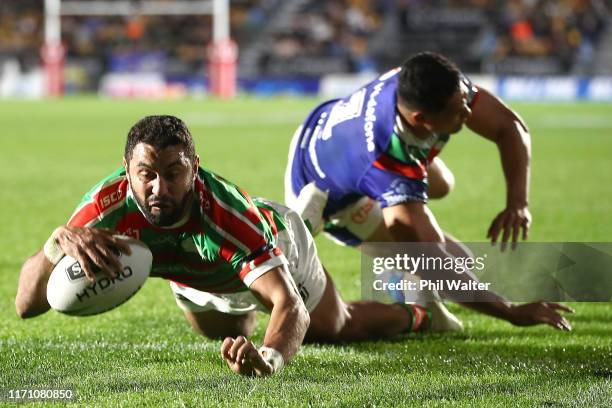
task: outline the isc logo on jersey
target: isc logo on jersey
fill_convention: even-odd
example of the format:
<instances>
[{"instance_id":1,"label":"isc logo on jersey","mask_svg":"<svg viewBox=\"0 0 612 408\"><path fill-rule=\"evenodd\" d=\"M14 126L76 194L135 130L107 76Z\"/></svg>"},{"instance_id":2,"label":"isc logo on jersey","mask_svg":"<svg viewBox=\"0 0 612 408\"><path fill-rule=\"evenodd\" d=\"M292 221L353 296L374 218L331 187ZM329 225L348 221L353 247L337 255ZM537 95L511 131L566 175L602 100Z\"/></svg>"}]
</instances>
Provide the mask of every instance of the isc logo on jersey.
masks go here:
<instances>
[{"instance_id":1,"label":"isc logo on jersey","mask_svg":"<svg viewBox=\"0 0 612 408\"><path fill-rule=\"evenodd\" d=\"M116 190L100 199L100 204L103 211L112 205L120 201L122 197L122 191L119 189Z\"/></svg>"}]
</instances>

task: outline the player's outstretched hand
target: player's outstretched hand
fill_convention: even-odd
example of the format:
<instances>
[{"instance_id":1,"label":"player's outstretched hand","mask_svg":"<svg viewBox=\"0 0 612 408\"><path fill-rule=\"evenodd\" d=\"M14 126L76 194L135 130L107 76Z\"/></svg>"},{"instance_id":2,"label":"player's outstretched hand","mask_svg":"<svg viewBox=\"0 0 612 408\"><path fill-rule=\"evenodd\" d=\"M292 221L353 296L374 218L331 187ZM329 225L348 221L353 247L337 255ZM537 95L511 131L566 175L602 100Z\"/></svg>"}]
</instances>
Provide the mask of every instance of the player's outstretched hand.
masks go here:
<instances>
[{"instance_id":1,"label":"player's outstretched hand","mask_svg":"<svg viewBox=\"0 0 612 408\"><path fill-rule=\"evenodd\" d=\"M221 354L231 370L239 374L253 376L266 376L273 373L273 368L271 364L264 359L255 346L252 341L248 340L243 336L239 336L235 339L230 337L225 338L221 347Z\"/></svg>"},{"instance_id":2,"label":"player's outstretched hand","mask_svg":"<svg viewBox=\"0 0 612 408\"><path fill-rule=\"evenodd\" d=\"M498 214L492 222L488 230L487 237L491 240L492 244L496 244L501 234L501 250L504 251L510 238L512 238L512 249L516 248L519 236L522 229L522 239L525 240L528 238L528 232L531 224L532 218L531 214L527 206L521 206L517 207L509 206Z\"/></svg>"},{"instance_id":3,"label":"player's outstretched hand","mask_svg":"<svg viewBox=\"0 0 612 408\"><path fill-rule=\"evenodd\" d=\"M70 256L77 260L87 278L91 281L95 281L95 273L98 268L111 277L115 277L123 270L116 253L112 249L120 250L123 253L130 255L131 251L129 246L126 241L114 236L112 231L104 229L75 227L69 226L61 226L54 233L55 238L65 254Z\"/></svg>"},{"instance_id":4,"label":"player's outstretched hand","mask_svg":"<svg viewBox=\"0 0 612 408\"><path fill-rule=\"evenodd\" d=\"M536 302L518 305L512 305L511 310L510 322L515 325L520 326L530 326L540 324L547 324L559 330L569 331L572 329L570 323L559 312L575 313L573 309L562 304L550 302Z\"/></svg>"}]
</instances>

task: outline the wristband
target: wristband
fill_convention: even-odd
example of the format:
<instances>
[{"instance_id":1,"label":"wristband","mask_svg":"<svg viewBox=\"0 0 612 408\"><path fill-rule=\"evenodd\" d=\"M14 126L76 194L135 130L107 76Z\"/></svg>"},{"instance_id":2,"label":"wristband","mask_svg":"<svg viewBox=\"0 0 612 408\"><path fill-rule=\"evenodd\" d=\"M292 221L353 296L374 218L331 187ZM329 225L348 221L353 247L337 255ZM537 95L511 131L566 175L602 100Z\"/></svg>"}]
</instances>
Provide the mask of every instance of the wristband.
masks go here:
<instances>
[{"instance_id":1,"label":"wristband","mask_svg":"<svg viewBox=\"0 0 612 408\"><path fill-rule=\"evenodd\" d=\"M54 231L44 245L43 252L45 256L53 266L57 265L64 256L65 254L63 250L59 244L56 239L56 235L55 231Z\"/></svg>"},{"instance_id":2,"label":"wristband","mask_svg":"<svg viewBox=\"0 0 612 408\"><path fill-rule=\"evenodd\" d=\"M270 347L262 346L258 351L266 361L272 365L272 373L280 371L284 365L284 361L283 357L280 352L275 349Z\"/></svg>"}]
</instances>

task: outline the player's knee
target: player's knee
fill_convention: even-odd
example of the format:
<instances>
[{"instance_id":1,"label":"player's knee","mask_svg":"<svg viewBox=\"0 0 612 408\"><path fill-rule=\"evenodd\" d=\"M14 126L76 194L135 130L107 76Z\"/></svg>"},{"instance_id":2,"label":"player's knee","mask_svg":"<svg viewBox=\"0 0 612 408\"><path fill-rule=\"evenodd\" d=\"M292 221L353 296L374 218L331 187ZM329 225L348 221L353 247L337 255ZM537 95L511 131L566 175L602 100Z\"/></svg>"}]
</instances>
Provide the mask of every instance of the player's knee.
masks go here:
<instances>
[{"instance_id":1,"label":"player's knee","mask_svg":"<svg viewBox=\"0 0 612 408\"><path fill-rule=\"evenodd\" d=\"M326 318L311 319L310 325L306 334L305 341L308 342L320 342L333 343L341 340L341 334L345 323L344 319L339 316L330 316Z\"/></svg>"},{"instance_id":2,"label":"player's knee","mask_svg":"<svg viewBox=\"0 0 612 408\"><path fill-rule=\"evenodd\" d=\"M428 190L428 194L429 198L436 199L440 199L446 197L454 189L455 183L455 178L453 174L450 170L446 170L448 171L443 172L442 176L437 179L435 183L430 184L430 188Z\"/></svg>"},{"instance_id":3,"label":"player's knee","mask_svg":"<svg viewBox=\"0 0 612 408\"><path fill-rule=\"evenodd\" d=\"M345 330L347 319L350 317L347 312L343 304L339 303L321 310L316 309L310 315L310 324L305 339L306 341L327 342L337 342L343 340L343 331Z\"/></svg>"}]
</instances>

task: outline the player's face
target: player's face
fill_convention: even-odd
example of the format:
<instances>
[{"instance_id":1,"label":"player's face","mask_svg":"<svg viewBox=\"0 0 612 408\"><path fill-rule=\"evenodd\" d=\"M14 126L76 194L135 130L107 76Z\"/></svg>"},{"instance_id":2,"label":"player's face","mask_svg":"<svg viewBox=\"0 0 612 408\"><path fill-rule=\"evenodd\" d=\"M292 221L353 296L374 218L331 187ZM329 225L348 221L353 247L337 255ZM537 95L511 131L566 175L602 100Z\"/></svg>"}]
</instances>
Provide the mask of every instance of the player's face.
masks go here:
<instances>
[{"instance_id":1,"label":"player's face","mask_svg":"<svg viewBox=\"0 0 612 408\"><path fill-rule=\"evenodd\" d=\"M142 213L151 224L159 226L169 226L179 221L189 210L193 197L194 180L199 163L197 156L194 164L187 156L182 146L178 145L159 150L150 145L144 143L140 143L134 147L131 160L126 167L132 191Z\"/></svg>"},{"instance_id":2,"label":"player's face","mask_svg":"<svg viewBox=\"0 0 612 408\"><path fill-rule=\"evenodd\" d=\"M449 100L446 108L441 112L434 114L426 114L426 125L430 131L440 134L451 134L459 132L464 124L471 114L471 110L467 102L467 95L464 91L458 90Z\"/></svg>"}]
</instances>

